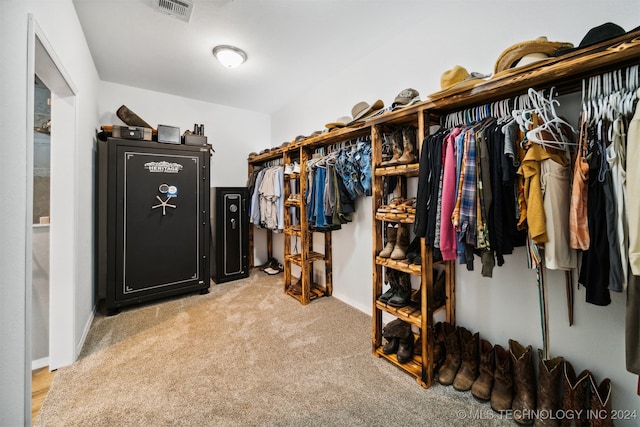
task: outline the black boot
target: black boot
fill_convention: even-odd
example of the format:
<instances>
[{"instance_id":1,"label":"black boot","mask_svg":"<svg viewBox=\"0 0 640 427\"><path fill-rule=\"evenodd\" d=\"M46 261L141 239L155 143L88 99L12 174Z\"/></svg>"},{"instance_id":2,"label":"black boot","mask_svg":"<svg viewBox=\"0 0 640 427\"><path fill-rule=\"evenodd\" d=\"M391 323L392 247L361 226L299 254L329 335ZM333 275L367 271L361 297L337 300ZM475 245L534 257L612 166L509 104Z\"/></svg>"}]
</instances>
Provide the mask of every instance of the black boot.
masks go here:
<instances>
[{"instance_id":1,"label":"black boot","mask_svg":"<svg viewBox=\"0 0 640 427\"><path fill-rule=\"evenodd\" d=\"M410 274L402 272L397 272L397 278L398 287L396 291L393 295L387 302L387 304L393 307L402 307L406 306L409 302L411 297L411 287Z\"/></svg>"},{"instance_id":2,"label":"black boot","mask_svg":"<svg viewBox=\"0 0 640 427\"><path fill-rule=\"evenodd\" d=\"M386 268L386 279L390 287L388 290L378 297L378 300L386 304L390 298L395 294L398 288L398 281L397 277L398 273L396 270L390 268Z\"/></svg>"}]
</instances>

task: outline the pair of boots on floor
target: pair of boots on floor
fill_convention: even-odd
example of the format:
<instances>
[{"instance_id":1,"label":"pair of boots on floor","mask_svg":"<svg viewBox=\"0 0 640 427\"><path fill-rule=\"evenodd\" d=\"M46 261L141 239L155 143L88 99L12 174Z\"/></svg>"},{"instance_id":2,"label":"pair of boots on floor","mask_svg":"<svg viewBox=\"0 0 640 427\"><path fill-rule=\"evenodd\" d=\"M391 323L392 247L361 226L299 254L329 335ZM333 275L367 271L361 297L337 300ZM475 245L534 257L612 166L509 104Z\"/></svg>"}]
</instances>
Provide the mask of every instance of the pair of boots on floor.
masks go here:
<instances>
[{"instance_id":1,"label":"pair of boots on floor","mask_svg":"<svg viewBox=\"0 0 640 427\"><path fill-rule=\"evenodd\" d=\"M383 143L383 160L380 165L383 167L414 163L417 161L416 152L416 128L412 126L407 126L390 134L390 139L386 134L384 137L385 141ZM388 153L391 153L391 158L388 160Z\"/></svg>"},{"instance_id":2,"label":"pair of boots on floor","mask_svg":"<svg viewBox=\"0 0 640 427\"><path fill-rule=\"evenodd\" d=\"M499 412L511 411L514 421L522 425L551 426L611 426L611 383L607 378L598 386L592 375L586 370L576 377L573 367L560 356L550 359L544 359L542 351L538 350L539 372L536 386L532 347L523 345L510 339L508 351L499 345L494 345L465 329L443 322L435 325L435 338L434 359L438 368L436 377L442 385L452 385L458 391L470 391L476 399L490 403L493 410ZM534 418L535 414L541 414L545 417Z\"/></svg>"}]
</instances>

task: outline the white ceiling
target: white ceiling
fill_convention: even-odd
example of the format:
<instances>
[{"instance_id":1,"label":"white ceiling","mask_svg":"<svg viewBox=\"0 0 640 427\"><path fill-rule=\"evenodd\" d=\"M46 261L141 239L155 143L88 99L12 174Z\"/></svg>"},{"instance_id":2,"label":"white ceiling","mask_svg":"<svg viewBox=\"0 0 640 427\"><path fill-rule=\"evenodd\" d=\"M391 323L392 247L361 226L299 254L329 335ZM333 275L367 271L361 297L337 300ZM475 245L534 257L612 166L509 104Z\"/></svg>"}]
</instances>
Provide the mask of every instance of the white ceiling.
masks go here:
<instances>
[{"instance_id":1,"label":"white ceiling","mask_svg":"<svg viewBox=\"0 0 640 427\"><path fill-rule=\"evenodd\" d=\"M254 111L269 113L275 112L325 78L370 52L390 34L402 30L410 22L415 22L421 1L411 0L195 0L191 19L188 23L157 11L152 7L153 0L73 0L81 24L101 80L142 88ZM247 51L248 61L237 69L227 69L217 62L210 51L218 44L232 44Z\"/></svg>"}]
</instances>

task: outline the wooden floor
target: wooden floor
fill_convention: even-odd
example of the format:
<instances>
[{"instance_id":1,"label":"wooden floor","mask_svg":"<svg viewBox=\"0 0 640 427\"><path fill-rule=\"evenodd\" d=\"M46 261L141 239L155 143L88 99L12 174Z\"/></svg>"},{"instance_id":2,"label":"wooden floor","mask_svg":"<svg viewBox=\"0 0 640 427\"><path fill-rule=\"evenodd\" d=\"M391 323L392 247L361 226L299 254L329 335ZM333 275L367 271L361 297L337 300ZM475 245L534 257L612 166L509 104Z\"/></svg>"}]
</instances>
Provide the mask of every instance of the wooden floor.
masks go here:
<instances>
[{"instance_id":1,"label":"wooden floor","mask_svg":"<svg viewBox=\"0 0 640 427\"><path fill-rule=\"evenodd\" d=\"M34 423L37 415L45 399L55 375L55 371L50 373L48 367L45 367L32 371L32 424Z\"/></svg>"}]
</instances>

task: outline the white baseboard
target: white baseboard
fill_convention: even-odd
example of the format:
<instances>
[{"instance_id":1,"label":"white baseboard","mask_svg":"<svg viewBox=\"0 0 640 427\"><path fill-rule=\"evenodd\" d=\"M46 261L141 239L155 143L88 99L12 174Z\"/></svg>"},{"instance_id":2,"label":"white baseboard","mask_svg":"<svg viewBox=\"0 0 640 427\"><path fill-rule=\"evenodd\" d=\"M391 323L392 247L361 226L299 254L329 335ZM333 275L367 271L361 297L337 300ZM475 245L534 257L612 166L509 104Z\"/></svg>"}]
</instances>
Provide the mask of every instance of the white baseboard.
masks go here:
<instances>
[{"instance_id":1,"label":"white baseboard","mask_svg":"<svg viewBox=\"0 0 640 427\"><path fill-rule=\"evenodd\" d=\"M91 326L95 316L96 308L97 307L93 306L92 310L83 330L83 333L76 347L76 350L74 359L77 360L78 356L79 356L84 344Z\"/></svg>"},{"instance_id":2,"label":"white baseboard","mask_svg":"<svg viewBox=\"0 0 640 427\"><path fill-rule=\"evenodd\" d=\"M38 369L49 366L49 356L35 360L32 361L32 371Z\"/></svg>"}]
</instances>

